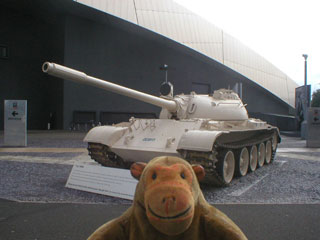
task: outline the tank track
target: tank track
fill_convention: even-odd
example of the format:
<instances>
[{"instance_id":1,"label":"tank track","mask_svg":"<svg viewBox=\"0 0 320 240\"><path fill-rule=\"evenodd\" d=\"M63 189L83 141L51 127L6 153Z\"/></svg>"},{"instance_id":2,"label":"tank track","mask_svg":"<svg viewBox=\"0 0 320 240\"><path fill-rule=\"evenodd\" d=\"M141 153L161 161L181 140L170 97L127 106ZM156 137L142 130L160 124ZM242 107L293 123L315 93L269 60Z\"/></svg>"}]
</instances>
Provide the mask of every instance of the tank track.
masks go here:
<instances>
[{"instance_id":1,"label":"tank track","mask_svg":"<svg viewBox=\"0 0 320 240\"><path fill-rule=\"evenodd\" d=\"M203 153L201 158L193 157L197 154L191 151L187 153L185 158L189 163L194 164L200 164L204 167L206 174L205 179L201 183L208 185L212 185L218 187L225 187L229 185L223 179L220 175L217 170L217 164L222 157L219 153L224 152L228 150L236 150L240 149L244 147L250 147L272 139L272 134L270 137L270 133L266 134L263 134L254 140L248 141L244 141L229 143L228 144L224 143L224 144L217 142L214 147L213 153L215 153L214 160L212 157L212 153ZM276 149L272 149L271 159L270 164L274 161L276 153Z\"/></svg>"}]
</instances>

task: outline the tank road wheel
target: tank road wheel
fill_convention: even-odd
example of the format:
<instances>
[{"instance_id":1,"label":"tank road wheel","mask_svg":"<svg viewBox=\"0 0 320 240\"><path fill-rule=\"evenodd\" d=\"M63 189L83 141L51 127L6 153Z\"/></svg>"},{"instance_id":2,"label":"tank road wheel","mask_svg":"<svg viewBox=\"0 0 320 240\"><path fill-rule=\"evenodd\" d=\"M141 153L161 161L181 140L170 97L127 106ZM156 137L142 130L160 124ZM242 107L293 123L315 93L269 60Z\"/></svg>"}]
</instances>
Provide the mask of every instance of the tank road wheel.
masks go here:
<instances>
[{"instance_id":1,"label":"tank road wheel","mask_svg":"<svg viewBox=\"0 0 320 240\"><path fill-rule=\"evenodd\" d=\"M253 145L250 150L250 154L249 169L251 172L255 171L257 167L258 155L258 153L256 145Z\"/></svg>"},{"instance_id":2,"label":"tank road wheel","mask_svg":"<svg viewBox=\"0 0 320 240\"><path fill-rule=\"evenodd\" d=\"M266 152L265 144L264 143L260 143L258 149L258 167L262 167L264 165Z\"/></svg>"},{"instance_id":3,"label":"tank road wheel","mask_svg":"<svg viewBox=\"0 0 320 240\"><path fill-rule=\"evenodd\" d=\"M266 148L265 157L265 163L267 164L271 163L272 157L272 144L270 140L269 139L266 143L265 148Z\"/></svg>"},{"instance_id":4,"label":"tank road wheel","mask_svg":"<svg viewBox=\"0 0 320 240\"><path fill-rule=\"evenodd\" d=\"M247 148L245 147L240 150L239 151L236 155L237 159L236 160L236 165L235 172L237 176L244 176L246 175L248 171L249 161L249 153Z\"/></svg>"},{"instance_id":5,"label":"tank road wheel","mask_svg":"<svg viewBox=\"0 0 320 240\"><path fill-rule=\"evenodd\" d=\"M235 160L233 152L230 150L225 150L227 151L223 151L219 158L217 165L217 169L218 173L222 179L221 179L224 185L228 185L232 180L234 175L235 169Z\"/></svg>"}]
</instances>

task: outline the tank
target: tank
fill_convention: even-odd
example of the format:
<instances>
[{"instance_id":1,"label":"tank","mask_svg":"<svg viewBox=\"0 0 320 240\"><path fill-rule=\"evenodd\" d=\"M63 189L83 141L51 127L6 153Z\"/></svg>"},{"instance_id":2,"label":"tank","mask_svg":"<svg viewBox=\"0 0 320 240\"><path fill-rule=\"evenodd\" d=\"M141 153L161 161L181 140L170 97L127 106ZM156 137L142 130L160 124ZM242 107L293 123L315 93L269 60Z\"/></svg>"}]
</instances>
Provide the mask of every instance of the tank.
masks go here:
<instances>
[{"instance_id":1,"label":"tank","mask_svg":"<svg viewBox=\"0 0 320 240\"><path fill-rule=\"evenodd\" d=\"M189 95L181 94L173 96L173 85L166 81L160 87L160 97L147 94L87 75L82 72L54 63L45 62L42 67L43 72L64 79L93 86L139 100L162 108L158 119L129 118L128 122L124 122L110 126L100 126L92 128L87 134L83 140L88 143L88 152L92 159L104 166L122 168L129 168L133 162L147 162L156 156L167 155L178 156L193 164L201 164L207 173L203 183L218 186L228 186L234 177L242 177L266 164L272 163L275 157L278 144L281 140L278 128L270 125L263 121L258 119L249 118L246 108L237 94L231 90L225 89L219 89L208 95L199 95L192 91Z\"/></svg>"}]
</instances>

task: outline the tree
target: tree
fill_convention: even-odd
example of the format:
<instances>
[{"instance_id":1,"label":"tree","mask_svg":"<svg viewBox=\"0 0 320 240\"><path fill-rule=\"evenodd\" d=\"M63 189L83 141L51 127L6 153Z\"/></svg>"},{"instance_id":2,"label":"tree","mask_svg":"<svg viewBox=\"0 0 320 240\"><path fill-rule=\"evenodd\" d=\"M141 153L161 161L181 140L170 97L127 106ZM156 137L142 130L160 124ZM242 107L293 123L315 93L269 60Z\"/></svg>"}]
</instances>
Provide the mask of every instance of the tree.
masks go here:
<instances>
[{"instance_id":1,"label":"tree","mask_svg":"<svg viewBox=\"0 0 320 240\"><path fill-rule=\"evenodd\" d=\"M316 90L315 92L313 92L312 96L311 107L320 107L320 89Z\"/></svg>"}]
</instances>

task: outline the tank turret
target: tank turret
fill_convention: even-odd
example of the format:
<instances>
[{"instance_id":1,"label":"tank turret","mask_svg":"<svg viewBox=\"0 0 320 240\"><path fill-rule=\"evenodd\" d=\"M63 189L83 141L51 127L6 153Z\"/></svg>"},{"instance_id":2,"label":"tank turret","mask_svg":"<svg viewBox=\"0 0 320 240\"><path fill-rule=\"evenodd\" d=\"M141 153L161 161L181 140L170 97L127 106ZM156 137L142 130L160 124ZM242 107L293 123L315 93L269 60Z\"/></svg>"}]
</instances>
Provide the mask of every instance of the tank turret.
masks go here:
<instances>
[{"instance_id":1,"label":"tank turret","mask_svg":"<svg viewBox=\"0 0 320 240\"><path fill-rule=\"evenodd\" d=\"M110 167L127 168L134 162L147 162L157 156L166 155L179 156L193 164L201 164L206 172L205 182L212 185L223 186L230 184L234 176L245 176L248 172L252 172L266 164L270 164L274 160L278 143L281 139L277 128L257 119L249 119L245 106L237 94L230 90L224 89L219 89L208 95L199 95L193 92L188 95L182 94L173 96L173 87L167 80L167 71L166 75L166 80L161 86L159 97L144 93L93 77L89 76L82 72L53 63L45 62L42 67L43 72L58 77L76 82L90 85L161 107L159 119L140 119L130 118L129 121L110 126L103 126L95 127L89 131L84 140L88 145L88 152L92 159L104 166ZM167 70L167 64L163 68Z\"/></svg>"}]
</instances>

